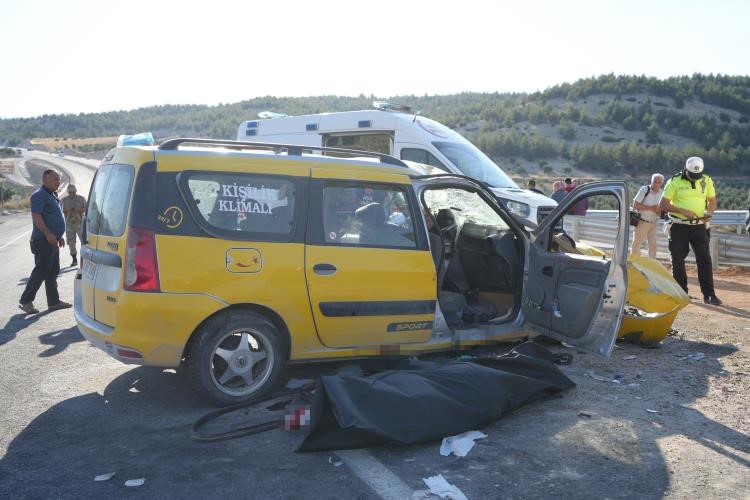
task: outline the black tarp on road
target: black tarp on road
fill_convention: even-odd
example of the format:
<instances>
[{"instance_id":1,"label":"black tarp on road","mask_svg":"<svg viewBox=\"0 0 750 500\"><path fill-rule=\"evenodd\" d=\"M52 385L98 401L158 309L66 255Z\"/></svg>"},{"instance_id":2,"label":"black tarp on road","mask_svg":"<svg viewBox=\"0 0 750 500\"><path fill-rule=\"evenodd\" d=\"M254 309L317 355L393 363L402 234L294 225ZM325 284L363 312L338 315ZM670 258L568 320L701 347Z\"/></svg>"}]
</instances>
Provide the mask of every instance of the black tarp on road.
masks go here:
<instances>
[{"instance_id":1,"label":"black tarp on road","mask_svg":"<svg viewBox=\"0 0 750 500\"><path fill-rule=\"evenodd\" d=\"M434 440L483 427L522 406L541 397L574 387L574 383L555 366L553 353L535 342L527 342L498 357L479 358L466 362L457 361L442 365L432 364L418 366L411 370L392 370L369 376L322 376L318 382L312 408L311 430L297 451L310 451L358 448L388 443L411 444Z\"/></svg>"}]
</instances>

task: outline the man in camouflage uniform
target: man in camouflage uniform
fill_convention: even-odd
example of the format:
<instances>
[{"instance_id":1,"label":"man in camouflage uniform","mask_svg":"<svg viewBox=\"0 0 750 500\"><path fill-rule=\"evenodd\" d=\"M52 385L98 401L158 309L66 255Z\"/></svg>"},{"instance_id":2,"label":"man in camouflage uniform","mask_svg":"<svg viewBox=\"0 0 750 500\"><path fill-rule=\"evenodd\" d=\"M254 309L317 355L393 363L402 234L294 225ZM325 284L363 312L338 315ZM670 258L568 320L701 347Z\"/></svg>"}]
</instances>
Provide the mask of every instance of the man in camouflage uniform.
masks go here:
<instances>
[{"instance_id":1,"label":"man in camouflage uniform","mask_svg":"<svg viewBox=\"0 0 750 500\"><path fill-rule=\"evenodd\" d=\"M72 260L71 266L76 266L78 263L77 259L76 234L80 238L82 243L83 216L86 206L86 199L82 196L76 194L77 192L75 185L71 184L68 187L68 196L62 199L62 206L66 224L66 237Z\"/></svg>"}]
</instances>

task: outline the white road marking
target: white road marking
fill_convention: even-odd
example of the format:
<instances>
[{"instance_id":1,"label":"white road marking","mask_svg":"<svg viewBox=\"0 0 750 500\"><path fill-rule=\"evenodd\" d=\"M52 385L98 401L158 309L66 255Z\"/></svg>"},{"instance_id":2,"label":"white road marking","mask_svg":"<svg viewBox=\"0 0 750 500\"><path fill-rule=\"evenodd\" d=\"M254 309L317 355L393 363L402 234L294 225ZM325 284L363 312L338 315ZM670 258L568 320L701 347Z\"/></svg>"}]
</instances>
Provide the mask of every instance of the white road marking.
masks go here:
<instances>
[{"instance_id":1,"label":"white road marking","mask_svg":"<svg viewBox=\"0 0 750 500\"><path fill-rule=\"evenodd\" d=\"M21 234L9 242L2 246L0 246L0 250L10 245L19 239L31 233L31 231L30 230Z\"/></svg>"},{"instance_id":2,"label":"white road marking","mask_svg":"<svg viewBox=\"0 0 750 500\"><path fill-rule=\"evenodd\" d=\"M334 453L342 459L347 467L366 483L384 500L398 500L411 499L415 492L389 469L365 450L343 450L337 451Z\"/></svg>"}]
</instances>

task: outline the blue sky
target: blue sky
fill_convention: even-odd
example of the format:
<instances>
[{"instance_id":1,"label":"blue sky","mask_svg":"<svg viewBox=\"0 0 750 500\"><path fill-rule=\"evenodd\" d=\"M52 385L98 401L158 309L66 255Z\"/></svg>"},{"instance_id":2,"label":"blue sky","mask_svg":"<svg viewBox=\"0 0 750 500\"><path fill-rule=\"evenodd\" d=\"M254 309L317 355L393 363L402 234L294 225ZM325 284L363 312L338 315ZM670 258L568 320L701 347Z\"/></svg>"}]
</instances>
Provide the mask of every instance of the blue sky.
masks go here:
<instances>
[{"instance_id":1,"label":"blue sky","mask_svg":"<svg viewBox=\"0 0 750 500\"><path fill-rule=\"evenodd\" d=\"M0 39L4 71L0 81L0 117L121 110L160 104L227 103L259 96L359 95L443 94L467 91L530 92L585 77L609 73L664 77L702 73L750 75L750 2L739 0L688 1L576 1L463 1L379 0L375 2L338 1L184 1L135 0L119 2L28 0L11 0L3 6Z\"/></svg>"}]
</instances>

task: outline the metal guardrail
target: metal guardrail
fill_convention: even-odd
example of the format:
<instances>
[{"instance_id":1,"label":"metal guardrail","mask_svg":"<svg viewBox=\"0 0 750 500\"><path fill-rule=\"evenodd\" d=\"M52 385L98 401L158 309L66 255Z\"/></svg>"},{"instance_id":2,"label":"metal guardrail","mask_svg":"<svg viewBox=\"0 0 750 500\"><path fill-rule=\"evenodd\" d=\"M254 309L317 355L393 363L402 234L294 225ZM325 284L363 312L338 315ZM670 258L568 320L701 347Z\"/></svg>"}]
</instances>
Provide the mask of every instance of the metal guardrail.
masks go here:
<instances>
[{"instance_id":1,"label":"metal guardrail","mask_svg":"<svg viewBox=\"0 0 750 500\"><path fill-rule=\"evenodd\" d=\"M711 234L711 251L714 267L720 264L731 265L750 265L750 240L747 235L741 234L745 227L745 219L748 211L716 211L710 225L714 228ZM606 247L611 246L616 234L615 222L618 212L613 210L588 210L586 217L576 216L565 216L564 221L565 231L578 241L586 241ZM657 230L657 258L669 259L668 240L664 231L665 221L659 220ZM715 229L728 226L735 226L738 234L722 232ZM634 228L629 225L629 249L632 242ZM646 243L644 242L642 254L647 255ZM692 249L687 260L694 260Z\"/></svg>"}]
</instances>

